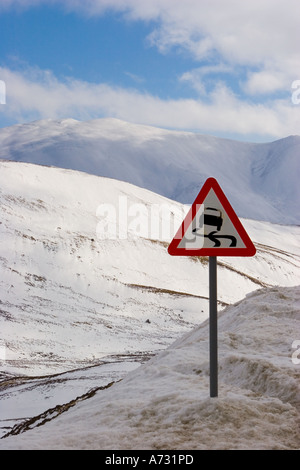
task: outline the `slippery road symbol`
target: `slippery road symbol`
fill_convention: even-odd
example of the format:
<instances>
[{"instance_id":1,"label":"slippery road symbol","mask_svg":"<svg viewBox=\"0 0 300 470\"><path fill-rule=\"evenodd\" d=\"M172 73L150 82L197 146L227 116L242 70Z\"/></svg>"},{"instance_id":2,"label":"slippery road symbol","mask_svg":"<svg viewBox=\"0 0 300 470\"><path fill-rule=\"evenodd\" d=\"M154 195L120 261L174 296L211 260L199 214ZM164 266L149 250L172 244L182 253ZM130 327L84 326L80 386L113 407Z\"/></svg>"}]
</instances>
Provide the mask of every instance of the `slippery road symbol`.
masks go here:
<instances>
[{"instance_id":1,"label":"slippery road symbol","mask_svg":"<svg viewBox=\"0 0 300 470\"><path fill-rule=\"evenodd\" d=\"M230 247L236 247L237 243L236 237L229 235L218 234L223 224L222 212L218 209L212 208L213 207L208 207L204 209L204 218L202 215L200 218L200 228L195 228L191 231L196 234L195 235L209 238L214 244L214 247L220 247L221 245L220 239L225 239L230 240ZM218 230L212 230L209 234L197 233L199 229L202 229L203 225L208 226L214 226Z\"/></svg>"},{"instance_id":2,"label":"slippery road symbol","mask_svg":"<svg viewBox=\"0 0 300 470\"><path fill-rule=\"evenodd\" d=\"M218 183L214 178L208 178L205 182L182 223L168 247L168 253L173 256L254 256L256 249Z\"/></svg>"},{"instance_id":3,"label":"slippery road symbol","mask_svg":"<svg viewBox=\"0 0 300 470\"><path fill-rule=\"evenodd\" d=\"M213 231L208 234L209 235L204 235L204 237L208 237L209 239L215 243L214 247L220 247L221 245L221 241L220 243L219 239L227 239L231 240L229 247L235 247L237 243L236 237L235 237L231 235L216 235L217 231Z\"/></svg>"}]
</instances>

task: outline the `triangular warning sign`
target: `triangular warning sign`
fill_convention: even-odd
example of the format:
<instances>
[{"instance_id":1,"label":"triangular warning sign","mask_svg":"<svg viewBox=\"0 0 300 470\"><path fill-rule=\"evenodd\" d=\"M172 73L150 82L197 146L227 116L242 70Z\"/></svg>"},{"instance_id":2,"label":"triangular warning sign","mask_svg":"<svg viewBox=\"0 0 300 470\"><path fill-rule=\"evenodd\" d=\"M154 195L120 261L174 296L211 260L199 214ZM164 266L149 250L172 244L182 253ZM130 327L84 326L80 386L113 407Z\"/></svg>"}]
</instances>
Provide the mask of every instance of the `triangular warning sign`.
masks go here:
<instances>
[{"instance_id":1,"label":"triangular warning sign","mask_svg":"<svg viewBox=\"0 0 300 470\"><path fill-rule=\"evenodd\" d=\"M170 255L181 256L252 256L256 254L256 249L218 183L214 178L208 178L204 184L183 222L169 246L168 251Z\"/></svg>"}]
</instances>

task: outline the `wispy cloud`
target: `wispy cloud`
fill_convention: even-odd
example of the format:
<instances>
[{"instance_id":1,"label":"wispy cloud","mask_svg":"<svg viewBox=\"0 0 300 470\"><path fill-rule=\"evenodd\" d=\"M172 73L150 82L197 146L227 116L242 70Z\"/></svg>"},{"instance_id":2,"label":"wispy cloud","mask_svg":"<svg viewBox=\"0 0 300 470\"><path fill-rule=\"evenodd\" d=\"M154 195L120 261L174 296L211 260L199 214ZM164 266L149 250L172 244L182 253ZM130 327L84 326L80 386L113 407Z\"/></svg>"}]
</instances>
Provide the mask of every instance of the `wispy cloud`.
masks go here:
<instances>
[{"instance_id":1,"label":"wispy cloud","mask_svg":"<svg viewBox=\"0 0 300 470\"><path fill-rule=\"evenodd\" d=\"M178 129L194 129L215 134L226 133L239 134L243 136L251 134L268 136L276 138L289 134L299 132L300 124L300 115L298 107L292 105L291 101L277 100L267 105L257 104L250 104L242 101L225 86L220 84L210 92L205 101L189 99L164 100L136 90L113 87L102 83L90 83L70 78L63 81L59 80L49 71L44 71L37 68L29 68L21 73L5 68L0 68L0 76L5 80L7 92L6 105L0 106L0 111L8 117L17 116L20 122L36 119L49 118L62 118L71 117L81 120L107 116L119 118L133 122Z\"/></svg>"},{"instance_id":2,"label":"wispy cloud","mask_svg":"<svg viewBox=\"0 0 300 470\"><path fill-rule=\"evenodd\" d=\"M236 0L168 0L28 0L1 0L0 11L11 7L28 8L42 4L55 5L67 11L73 11L90 16L102 15L109 10L125 16L127 20L151 22L153 28L147 40L162 53L166 54L173 48L194 58L195 67L181 74L180 81L194 88L198 93L195 99L165 100L137 90L113 87L103 83L89 83L72 78L64 81L59 80L50 72L38 70L22 73L2 68L0 77L7 84L7 105L1 107L1 113L16 113L21 121L29 116L44 117L70 116L81 119L106 115L160 126L188 129L198 129L204 132L267 135L276 137L299 132L299 121L300 109L291 102L291 84L300 78L299 46L300 40L300 30L299 26L300 8L299 0L253 0L247 3ZM131 75L137 86L139 78ZM240 69L243 73L237 74Z\"/></svg>"},{"instance_id":3,"label":"wispy cloud","mask_svg":"<svg viewBox=\"0 0 300 470\"><path fill-rule=\"evenodd\" d=\"M136 74L130 73L132 72L126 72L125 70L124 74L134 81L136 83L140 84L146 81L145 80L143 77L142 77Z\"/></svg>"},{"instance_id":4,"label":"wispy cloud","mask_svg":"<svg viewBox=\"0 0 300 470\"><path fill-rule=\"evenodd\" d=\"M299 20L300 12L299 0L253 0L249 3L238 0L190 0L103 0L13 0L1 0L0 11L14 7L28 8L42 4L56 5L68 11L75 11L91 16L102 15L109 10L120 13L133 21L153 21L155 26L148 38L149 42L161 52L166 53L173 48L178 48L194 57L195 62L205 59L233 67L242 65L248 68L248 77L243 89L251 94L272 93L279 90L300 76L299 46L300 36Z\"/></svg>"},{"instance_id":5,"label":"wispy cloud","mask_svg":"<svg viewBox=\"0 0 300 470\"><path fill-rule=\"evenodd\" d=\"M215 78L216 75L220 76L220 74L232 74L233 72L232 67L224 64L214 64L216 65L211 65L199 67L188 71L184 73L179 77L179 81L183 83L187 83L193 88L201 95L206 95L207 91L206 86L207 81L211 81L211 77ZM217 77L216 81L220 83L220 78ZM209 80L206 78L209 77Z\"/></svg>"},{"instance_id":6,"label":"wispy cloud","mask_svg":"<svg viewBox=\"0 0 300 470\"><path fill-rule=\"evenodd\" d=\"M152 43L163 50L167 48L176 46L184 48L198 58L217 53L229 62L234 63L261 65L267 60L278 63L291 57L298 57L299 31L299 13L300 9L298 0L253 0L249 2L243 2L236 0L193 0L116 0L1 0L0 11L14 7L28 8L42 4L59 5L69 11L77 11L84 12L88 15L101 15L110 10L122 13L130 20L151 21L156 22L156 27L151 36Z\"/></svg>"}]
</instances>

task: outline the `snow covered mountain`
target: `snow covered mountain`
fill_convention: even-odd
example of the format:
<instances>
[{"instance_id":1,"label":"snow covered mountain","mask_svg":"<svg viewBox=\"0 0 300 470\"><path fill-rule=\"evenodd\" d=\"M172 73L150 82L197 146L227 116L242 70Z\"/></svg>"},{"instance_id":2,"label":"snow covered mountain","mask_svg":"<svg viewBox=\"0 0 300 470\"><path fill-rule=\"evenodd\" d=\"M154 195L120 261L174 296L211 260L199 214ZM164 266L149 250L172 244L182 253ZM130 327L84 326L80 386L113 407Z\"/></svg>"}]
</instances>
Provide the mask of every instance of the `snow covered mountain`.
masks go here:
<instances>
[{"instance_id":1,"label":"snow covered mountain","mask_svg":"<svg viewBox=\"0 0 300 470\"><path fill-rule=\"evenodd\" d=\"M146 190L127 183L79 172L18 162L2 161L0 165L0 333L0 359L1 373L0 411L1 433L5 435L20 425L23 430L31 427L31 422L43 421L51 408L54 417L79 401L90 398L99 390L105 389L159 351L169 346L173 341L203 322L208 317L208 275L207 258L175 258L168 255L167 246L186 209L183 205ZM247 294L262 287L293 286L299 284L300 268L299 227L278 225L242 219L243 224L257 247L257 255L252 258L218 258L218 297L220 309L241 299ZM105 227L102 209L116 208L116 215L120 215L119 205L123 209L126 200L128 220L118 217ZM178 215L168 234L156 228L170 225L170 212ZM158 219L152 228L154 206ZM126 224L127 232L119 231L120 223ZM118 230L113 232L114 222Z\"/></svg>"},{"instance_id":2,"label":"snow covered mountain","mask_svg":"<svg viewBox=\"0 0 300 470\"><path fill-rule=\"evenodd\" d=\"M245 143L186 132L178 132L127 123L114 119L101 119L85 122L69 119L65 120L44 120L0 129L0 158L80 170L94 175L105 176L128 182L182 203L192 203L207 177L213 176L218 180L239 216L282 224L299 224L300 216L300 166L299 162L300 150L300 136L292 136L270 143L263 144Z\"/></svg>"}]
</instances>

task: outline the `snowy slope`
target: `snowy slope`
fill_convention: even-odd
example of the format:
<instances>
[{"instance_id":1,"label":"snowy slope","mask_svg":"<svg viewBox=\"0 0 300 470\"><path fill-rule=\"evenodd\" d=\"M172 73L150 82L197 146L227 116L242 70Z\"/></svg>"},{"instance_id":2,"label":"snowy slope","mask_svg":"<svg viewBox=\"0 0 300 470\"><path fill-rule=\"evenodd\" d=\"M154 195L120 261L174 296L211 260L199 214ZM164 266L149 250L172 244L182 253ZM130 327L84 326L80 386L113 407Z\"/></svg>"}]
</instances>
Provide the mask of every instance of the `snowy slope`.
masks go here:
<instances>
[{"instance_id":1,"label":"snowy slope","mask_svg":"<svg viewBox=\"0 0 300 470\"><path fill-rule=\"evenodd\" d=\"M97 232L99 221L97 215L98 205L110 203L114 207L119 205L120 195L127 198L128 206L138 203L147 209L154 205L175 208L180 205L148 191L114 180L92 176L82 173L21 163L5 162L0 164L1 212L1 319L4 323L6 340L6 363L11 365L11 371L27 368L28 373L55 372L61 372L93 361L110 354L157 350L168 345L174 336L207 318L208 268L206 259L174 258L168 255L166 241L152 234L121 239L102 239ZM218 297L221 306L237 301L253 290L266 285L296 285L299 279L299 228L245 220L243 224L257 246L257 255L253 258L219 258ZM168 217L163 210L161 217Z\"/></svg>"},{"instance_id":2,"label":"snowy slope","mask_svg":"<svg viewBox=\"0 0 300 470\"><path fill-rule=\"evenodd\" d=\"M208 314L208 268L206 259L174 258L167 254L168 239L158 231L134 232L134 222L138 220L135 213L130 211L133 207L148 211L153 207L159 207L159 226L169 222L168 210L177 213L174 230L180 222L178 214L183 214L185 208L180 204L141 188L120 181L98 177L79 172L17 162L0 162L0 364L1 368L0 419L3 433L29 417L43 414L46 410L60 406L123 377L134 368L206 319ZM265 286L293 286L299 284L300 264L299 227L278 225L242 219L243 224L257 247L257 255L253 258L219 258L218 277L219 308L240 300L248 293ZM128 237L110 239L99 232L99 206L114 207L124 203L125 197L128 204Z\"/></svg>"},{"instance_id":3,"label":"snowy slope","mask_svg":"<svg viewBox=\"0 0 300 470\"><path fill-rule=\"evenodd\" d=\"M299 224L300 214L299 160L300 150L300 136L291 136L271 143L261 144L245 143L192 133L171 131L145 126L131 124L114 119L101 119L85 122L80 122L72 119L60 120L45 120L0 129L0 158L80 170L92 174L114 178L134 184L183 203L192 203L207 177L213 176L218 180L239 216L282 224Z\"/></svg>"},{"instance_id":4,"label":"snowy slope","mask_svg":"<svg viewBox=\"0 0 300 470\"><path fill-rule=\"evenodd\" d=\"M66 413L58 409L53 420L53 412L43 416L48 422L36 428L41 419L31 422L30 429L14 436L7 437L0 441L0 449L173 449L283 449L299 449L300 444L299 421L300 392L299 387L300 373L299 366L292 361L292 345L300 326L299 313L300 287L263 289L251 294L244 300L224 310L219 319L219 398L209 398L208 355L208 326L206 322L174 343L169 348L125 377L123 381L103 390L98 390L94 396L84 401L79 402Z\"/></svg>"}]
</instances>

